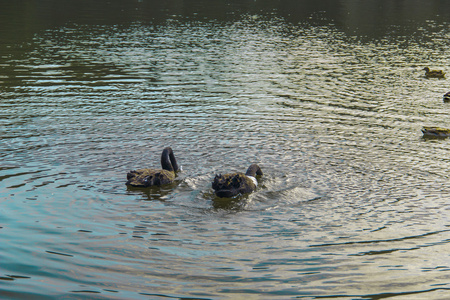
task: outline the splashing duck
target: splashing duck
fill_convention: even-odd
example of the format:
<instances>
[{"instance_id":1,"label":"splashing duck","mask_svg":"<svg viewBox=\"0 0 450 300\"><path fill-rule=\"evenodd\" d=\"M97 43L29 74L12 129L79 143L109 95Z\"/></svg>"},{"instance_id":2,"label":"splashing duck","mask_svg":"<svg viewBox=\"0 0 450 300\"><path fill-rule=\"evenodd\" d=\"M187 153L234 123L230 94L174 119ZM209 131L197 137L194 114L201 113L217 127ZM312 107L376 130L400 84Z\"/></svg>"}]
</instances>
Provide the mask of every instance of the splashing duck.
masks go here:
<instances>
[{"instance_id":1,"label":"splashing duck","mask_svg":"<svg viewBox=\"0 0 450 300\"><path fill-rule=\"evenodd\" d=\"M166 147L163 151L161 157L161 161L162 169L143 169L133 170L127 173L127 180L126 185L134 187L139 187L160 186L166 184L172 183L175 178L175 174L179 169L178 165L172 150L170 147Z\"/></svg>"},{"instance_id":2,"label":"splashing duck","mask_svg":"<svg viewBox=\"0 0 450 300\"><path fill-rule=\"evenodd\" d=\"M215 193L218 197L225 197L230 198L236 196L240 194L244 194L249 193L255 190L258 184L256 178L257 175L262 177L263 173L260 167L256 164L252 164L247 170L245 174L241 173L240 172L222 175L220 174L215 176L214 180L212 183L212 187Z\"/></svg>"},{"instance_id":3,"label":"splashing duck","mask_svg":"<svg viewBox=\"0 0 450 300\"><path fill-rule=\"evenodd\" d=\"M422 129L423 136L430 137L450 137L450 129L437 127L425 127L425 125Z\"/></svg>"},{"instance_id":4,"label":"splashing duck","mask_svg":"<svg viewBox=\"0 0 450 300\"><path fill-rule=\"evenodd\" d=\"M425 70L425 77L430 78L443 78L445 77L445 73L441 70L430 70L430 68L428 67L426 67L422 70Z\"/></svg>"}]
</instances>

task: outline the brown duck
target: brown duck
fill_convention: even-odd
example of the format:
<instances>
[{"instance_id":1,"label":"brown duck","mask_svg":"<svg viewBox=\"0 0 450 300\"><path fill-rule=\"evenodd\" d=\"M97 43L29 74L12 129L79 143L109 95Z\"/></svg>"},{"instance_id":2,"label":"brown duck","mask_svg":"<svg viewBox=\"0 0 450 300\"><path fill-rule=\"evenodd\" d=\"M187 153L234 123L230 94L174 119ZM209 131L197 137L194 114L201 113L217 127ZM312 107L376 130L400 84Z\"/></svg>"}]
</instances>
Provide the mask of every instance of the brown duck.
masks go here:
<instances>
[{"instance_id":1,"label":"brown duck","mask_svg":"<svg viewBox=\"0 0 450 300\"><path fill-rule=\"evenodd\" d=\"M437 127L425 127L425 125L422 129L423 136L430 137L438 137L442 138L446 137L450 137L450 129Z\"/></svg>"},{"instance_id":2,"label":"brown duck","mask_svg":"<svg viewBox=\"0 0 450 300\"><path fill-rule=\"evenodd\" d=\"M162 169L140 169L131 171L127 173L127 180L126 185L135 187L139 187L160 186L166 184L172 183L175 178L175 174L179 169L178 165L172 150L170 147L166 147L163 151L161 157L161 161Z\"/></svg>"},{"instance_id":3,"label":"brown duck","mask_svg":"<svg viewBox=\"0 0 450 300\"><path fill-rule=\"evenodd\" d=\"M215 176L214 180L212 183L212 187L215 193L218 197L225 197L230 198L242 194L250 193L256 189L258 183L255 177L257 176L262 176L263 174L260 167L256 164L252 164L247 170L245 174L241 173L240 172L222 175L220 174Z\"/></svg>"},{"instance_id":4,"label":"brown duck","mask_svg":"<svg viewBox=\"0 0 450 300\"><path fill-rule=\"evenodd\" d=\"M428 67L426 67L422 70L425 70L425 76L428 78L443 78L445 77L445 73L441 70L430 70L430 68Z\"/></svg>"}]
</instances>

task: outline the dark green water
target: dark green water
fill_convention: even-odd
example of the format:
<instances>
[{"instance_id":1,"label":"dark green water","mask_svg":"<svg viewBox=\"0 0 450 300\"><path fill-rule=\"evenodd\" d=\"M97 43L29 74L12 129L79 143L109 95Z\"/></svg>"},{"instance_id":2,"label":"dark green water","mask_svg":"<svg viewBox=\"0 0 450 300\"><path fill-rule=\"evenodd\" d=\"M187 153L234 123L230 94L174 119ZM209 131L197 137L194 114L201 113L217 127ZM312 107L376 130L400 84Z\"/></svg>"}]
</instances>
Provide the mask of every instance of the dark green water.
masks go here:
<instances>
[{"instance_id":1,"label":"dark green water","mask_svg":"<svg viewBox=\"0 0 450 300\"><path fill-rule=\"evenodd\" d=\"M423 125L450 127L450 105L442 102L442 95L450 90L449 79L425 79L423 70L425 66L450 72L450 2L440 1L86 1L0 1L0 299L294 299L448 299L450 287L450 164L448 139L423 139L420 130ZM127 171L142 167L159 167L161 150L170 145L183 169L175 185L135 191L125 186ZM258 163L265 173L256 192L229 202L214 197L210 184L216 173L243 171L252 163Z\"/></svg>"}]
</instances>

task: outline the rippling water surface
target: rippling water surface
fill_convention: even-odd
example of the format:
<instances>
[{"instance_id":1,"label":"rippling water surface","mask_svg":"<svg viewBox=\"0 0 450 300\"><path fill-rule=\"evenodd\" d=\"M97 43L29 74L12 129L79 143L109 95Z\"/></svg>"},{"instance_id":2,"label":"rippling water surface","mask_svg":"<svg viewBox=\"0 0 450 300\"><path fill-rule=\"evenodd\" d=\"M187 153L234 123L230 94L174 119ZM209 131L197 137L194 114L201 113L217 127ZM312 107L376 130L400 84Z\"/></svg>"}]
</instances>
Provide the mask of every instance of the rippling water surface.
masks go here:
<instances>
[{"instance_id":1,"label":"rippling water surface","mask_svg":"<svg viewBox=\"0 0 450 300\"><path fill-rule=\"evenodd\" d=\"M450 127L450 106L442 101L442 95L450 90L449 79L424 79L424 66L450 71L449 24L440 7L416 9L416 15L405 9L381 10L383 29L369 18L352 19L354 1L338 1L344 17L335 19L324 8L311 6L303 19L293 20L288 8L241 7L227 6L227 19L195 13L159 10L166 13L160 20L138 13L148 8L136 3L136 18L118 22L82 22L99 15L100 6L81 19L36 26L36 30L3 21L0 68L0 102L1 130L0 153L0 295L2 299L165 299L169 298L230 299L342 298L347 299L445 299L450 294L450 177L449 139L423 139L420 130L423 125ZM161 150L170 145L183 169L175 184L153 189L126 189L126 171L141 167L159 167ZM255 193L235 199L221 200L213 195L210 182L216 173L243 171L252 163L258 163L265 172ZM32 7L8 9L27 15Z\"/></svg>"}]
</instances>

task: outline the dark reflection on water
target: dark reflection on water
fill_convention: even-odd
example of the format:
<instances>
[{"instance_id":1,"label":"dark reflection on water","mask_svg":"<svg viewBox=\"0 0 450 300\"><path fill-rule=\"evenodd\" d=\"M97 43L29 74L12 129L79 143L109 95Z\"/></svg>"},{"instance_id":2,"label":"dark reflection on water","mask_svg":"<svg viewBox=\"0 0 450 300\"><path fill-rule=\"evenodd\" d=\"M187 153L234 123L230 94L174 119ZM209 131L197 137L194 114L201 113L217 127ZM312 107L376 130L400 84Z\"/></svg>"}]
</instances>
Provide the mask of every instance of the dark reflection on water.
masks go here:
<instances>
[{"instance_id":1,"label":"dark reflection on water","mask_svg":"<svg viewBox=\"0 0 450 300\"><path fill-rule=\"evenodd\" d=\"M424 65L449 72L448 20L450 4L445 1L141 1L4 1L0 3L0 159L0 299L88 298L93 299L190 298L201 299L234 298L317 298L380 299L386 298L445 299L450 289L449 240L449 139L423 139L419 129L424 125L449 127L448 107L441 98L448 90L448 80L424 79ZM159 167L161 149L171 145L183 169L174 185L147 189L126 188L126 171L142 167ZM210 185L215 174L243 170L251 163L259 163L264 173L256 192L229 201L215 197Z\"/></svg>"}]
</instances>

